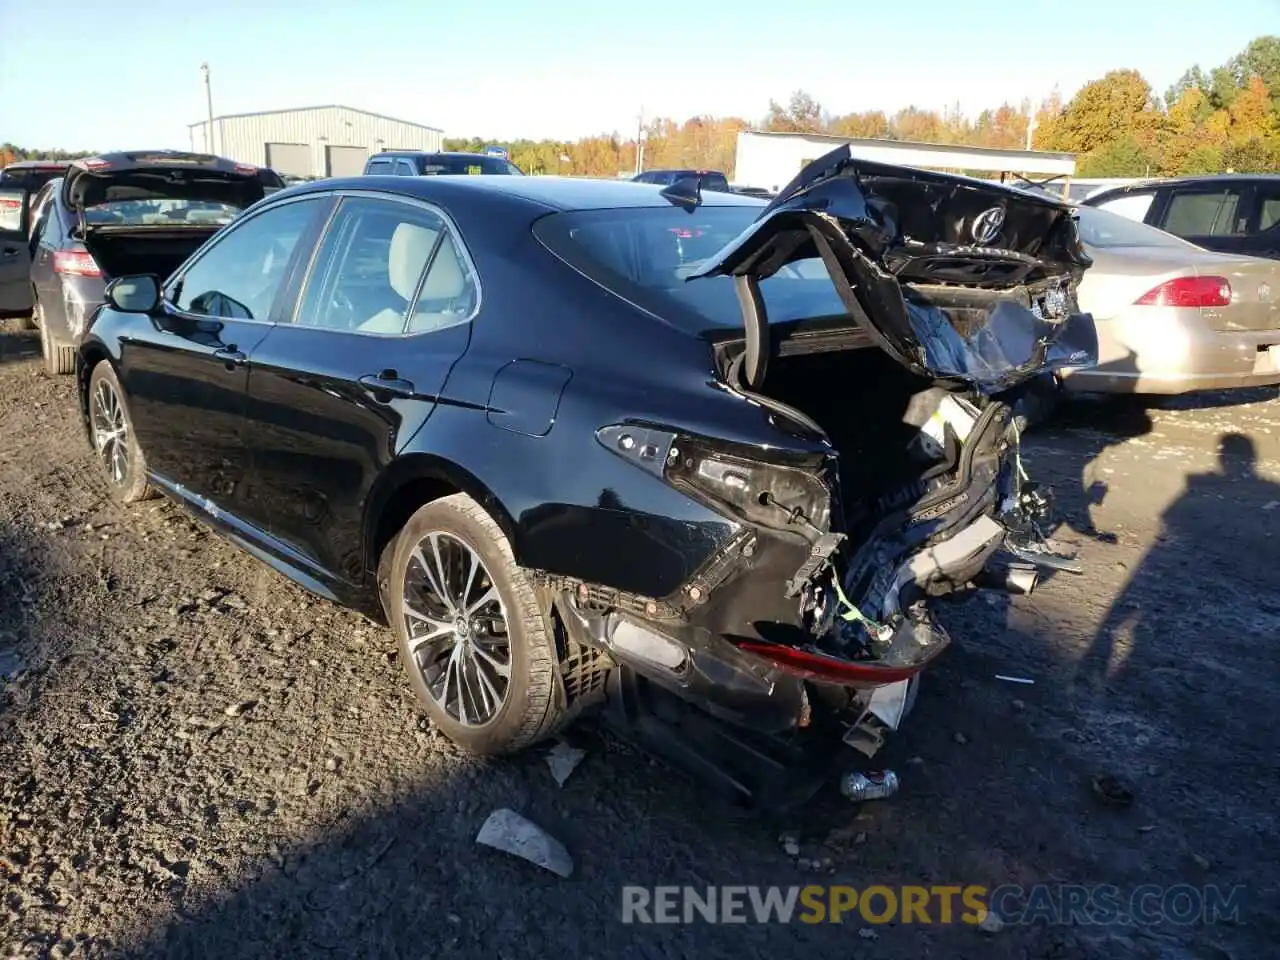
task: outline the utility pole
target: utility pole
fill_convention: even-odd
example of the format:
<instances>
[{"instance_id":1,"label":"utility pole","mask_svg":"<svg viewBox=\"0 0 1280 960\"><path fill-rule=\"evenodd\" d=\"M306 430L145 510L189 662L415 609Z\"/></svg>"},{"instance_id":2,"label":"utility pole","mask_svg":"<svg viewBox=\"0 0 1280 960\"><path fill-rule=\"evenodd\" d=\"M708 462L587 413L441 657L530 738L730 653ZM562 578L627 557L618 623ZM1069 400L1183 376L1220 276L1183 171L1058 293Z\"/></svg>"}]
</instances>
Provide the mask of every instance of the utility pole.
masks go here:
<instances>
[{"instance_id":1,"label":"utility pole","mask_svg":"<svg viewBox=\"0 0 1280 960\"><path fill-rule=\"evenodd\" d=\"M1036 116L1034 112L1030 112L1028 118L1028 123L1027 128L1025 149L1028 151L1032 150L1033 133L1036 126Z\"/></svg>"},{"instance_id":2,"label":"utility pole","mask_svg":"<svg viewBox=\"0 0 1280 960\"><path fill-rule=\"evenodd\" d=\"M200 65L206 89L207 111L207 120L206 153L211 154L215 153L213 141L214 118L210 79L209 63L205 62Z\"/></svg>"},{"instance_id":3,"label":"utility pole","mask_svg":"<svg viewBox=\"0 0 1280 960\"><path fill-rule=\"evenodd\" d=\"M644 134L644 109L642 104L637 120L636 155L635 175L639 175L643 170Z\"/></svg>"}]
</instances>

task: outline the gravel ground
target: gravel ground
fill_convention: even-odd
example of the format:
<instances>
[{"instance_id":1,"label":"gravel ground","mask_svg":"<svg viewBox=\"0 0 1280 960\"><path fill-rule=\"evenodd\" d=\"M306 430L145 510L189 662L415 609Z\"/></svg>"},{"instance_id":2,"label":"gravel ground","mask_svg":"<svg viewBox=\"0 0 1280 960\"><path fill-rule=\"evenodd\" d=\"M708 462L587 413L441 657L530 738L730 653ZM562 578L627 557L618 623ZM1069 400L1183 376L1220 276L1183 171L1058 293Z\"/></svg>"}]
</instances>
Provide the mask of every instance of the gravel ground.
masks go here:
<instances>
[{"instance_id":1,"label":"gravel ground","mask_svg":"<svg viewBox=\"0 0 1280 960\"><path fill-rule=\"evenodd\" d=\"M916 713L886 753L904 783L897 798L856 808L829 794L793 823L730 819L695 785L588 727L575 732L589 754L562 789L554 784L540 750L489 763L463 756L434 734L403 680L389 630L312 597L231 546L164 500L120 510L105 497L74 412L72 381L41 375L37 338L0 328L0 821L0 954L18 956L735 957L754 955L872 957L1250 958L1271 955L1280 939L1280 876L1274 799L1280 788L1273 735L1280 682L1280 403L1273 390L1142 407L1133 403L1081 405L1028 441L1028 468L1056 488L1068 539L1088 566L1085 576L1056 575L1029 597L985 597L946 613L956 644L924 683ZM625 925L619 922L623 884L1113 884L1125 893L1144 883L1247 888L1235 923L1119 925L1012 924L993 934L955 925ZM577 862L568 880L472 842L486 815L499 806L519 810L562 840ZM1089 788L1096 774L1120 776L1136 798L1128 810L1102 806ZM778 837L794 830L799 855L789 855ZM994 674L1032 678L1034 686L999 681Z\"/></svg>"}]
</instances>

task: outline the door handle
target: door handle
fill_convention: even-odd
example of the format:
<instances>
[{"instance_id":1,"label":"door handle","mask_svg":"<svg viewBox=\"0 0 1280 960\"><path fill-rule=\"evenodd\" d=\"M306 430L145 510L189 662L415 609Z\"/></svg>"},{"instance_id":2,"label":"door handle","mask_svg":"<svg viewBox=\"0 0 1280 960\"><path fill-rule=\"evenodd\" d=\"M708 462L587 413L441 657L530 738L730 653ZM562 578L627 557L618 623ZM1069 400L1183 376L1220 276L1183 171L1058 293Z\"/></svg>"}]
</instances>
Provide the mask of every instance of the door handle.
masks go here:
<instances>
[{"instance_id":1,"label":"door handle","mask_svg":"<svg viewBox=\"0 0 1280 960\"><path fill-rule=\"evenodd\" d=\"M385 370L378 374L363 375L359 379L359 383L375 393L387 394L403 397L411 397L415 395L414 384L410 381L399 377L395 370Z\"/></svg>"},{"instance_id":2,"label":"door handle","mask_svg":"<svg viewBox=\"0 0 1280 960\"><path fill-rule=\"evenodd\" d=\"M0 259L14 259L18 256L19 250L15 248L6 248L0 254Z\"/></svg>"},{"instance_id":3,"label":"door handle","mask_svg":"<svg viewBox=\"0 0 1280 960\"><path fill-rule=\"evenodd\" d=\"M237 349L234 345L215 350L213 354L214 358L223 362L230 370L235 366L242 365L247 359L245 354Z\"/></svg>"}]
</instances>

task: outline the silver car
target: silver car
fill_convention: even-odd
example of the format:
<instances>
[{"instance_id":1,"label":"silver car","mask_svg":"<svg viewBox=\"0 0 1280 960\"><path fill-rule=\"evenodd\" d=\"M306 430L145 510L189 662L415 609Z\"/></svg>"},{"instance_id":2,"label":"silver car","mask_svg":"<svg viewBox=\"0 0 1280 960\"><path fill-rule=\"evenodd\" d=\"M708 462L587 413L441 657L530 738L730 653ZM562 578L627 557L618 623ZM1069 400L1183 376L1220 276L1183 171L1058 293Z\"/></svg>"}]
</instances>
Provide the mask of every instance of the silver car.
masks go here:
<instances>
[{"instance_id":1,"label":"silver car","mask_svg":"<svg viewBox=\"0 0 1280 960\"><path fill-rule=\"evenodd\" d=\"M1099 344L1097 367L1062 374L1062 386L1069 391L1150 394L1177 394L1198 390L1280 384L1280 261L1210 252L1163 231L1102 209L1078 206L1080 236L1095 265L1086 271L1078 292L1080 307L1094 316Z\"/></svg>"}]
</instances>

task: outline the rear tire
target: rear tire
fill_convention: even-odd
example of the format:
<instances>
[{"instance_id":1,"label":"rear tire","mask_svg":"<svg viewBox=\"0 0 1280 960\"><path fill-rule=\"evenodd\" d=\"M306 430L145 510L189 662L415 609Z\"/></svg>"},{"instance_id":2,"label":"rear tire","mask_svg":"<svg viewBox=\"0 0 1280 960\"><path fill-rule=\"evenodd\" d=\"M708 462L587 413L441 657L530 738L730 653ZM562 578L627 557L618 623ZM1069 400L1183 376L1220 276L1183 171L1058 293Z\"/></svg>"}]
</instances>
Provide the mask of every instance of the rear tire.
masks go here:
<instances>
[{"instance_id":1,"label":"rear tire","mask_svg":"<svg viewBox=\"0 0 1280 960\"><path fill-rule=\"evenodd\" d=\"M75 372L76 356L77 351L74 345L67 345L57 340L50 334L41 314L38 303L33 309L32 323L39 327L42 351L46 373L51 376L67 375Z\"/></svg>"},{"instance_id":2,"label":"rear tire","mask_svg":"<svg viewBox=\"0 0 1280 960\"><path fill-rule=\"evenodd\" d=\"M94 368L90 377L88 395L89 432L112 499L123 504L134 503L148 498L153 493L148 483L146 462L135 436L125 394L109 361L101 361Z\"/></svg>"},{"instance_id":3,"label":"rear tire","mask_svg":"<svg viewBox=\"0 0 1280 960\"><path fill-rule=\"evenodd\" d=\"M483 755L512 753L554 732L563 710L556 674L557 664L551 621L541 609L528 576L516 563L503 531L482 507L468 496L457 494L429 503L417 510L391 544L387 596L391 624L400 642L400 654L411 683L435 725L454 743L472 753Z\"/></svg>"}]
</instances>

